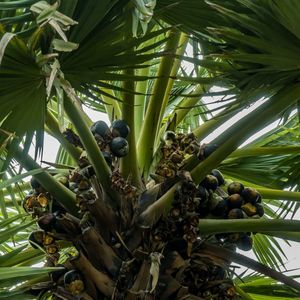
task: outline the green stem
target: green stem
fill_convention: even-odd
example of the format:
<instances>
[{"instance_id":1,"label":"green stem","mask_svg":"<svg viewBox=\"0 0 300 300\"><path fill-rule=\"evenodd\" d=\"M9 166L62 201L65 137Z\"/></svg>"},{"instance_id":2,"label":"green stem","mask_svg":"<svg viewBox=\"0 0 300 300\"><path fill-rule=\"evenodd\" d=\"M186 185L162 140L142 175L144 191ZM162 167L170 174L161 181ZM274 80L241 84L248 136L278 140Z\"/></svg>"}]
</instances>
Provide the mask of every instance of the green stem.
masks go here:
<instances>
[{"instance_id":1,"label":"green stem","mask_svg":"<svg viewBox=\"0 0 300 300\"><path fill-rule=\"evenodd\" d=\"M175 59L173 54L175 54L178 46L180 33L176 29L170 30L169 38L166 44L165 51L168 55L164 56L161 61L157 76L160 77L154 82L153 93L150 98L148 107L146 113L137 147L138 153L138 161L140 169L144 178L147 179L149 170L153 156L156 137L160 124L159 122L162 111L164 105L163 100L165 97L168 84L173 64Z\"/></svg>"},{"instance_id":2,"label":"green stem","mask_svg":"<svg viewBox=\"0 0 300 300\"><path fill-rule=\"evenodd\" d=\"M130 177L130 179L133 185L139 188L142 188L142 182L137 160L137 156L135 136L135 115L134 111L135 107L135 98L133 93L135 86L134 81L130 80L126 80L124 83L124 89L133 92L129 93L124 92L123 95L122 117L127 123L131 131L127 139L129 144L129 152L127 156L121 159L120 169L122 176L126 179ZM124 74L132 76L135 74L133 69L124 70Z\"/></svg>"},{"instance_id":3,"label":"green stem","mask_svg":"<svg viewBox=\"0 0 300 300\"><path fill-rule=\"evenodd\" d=\"M101 97L106 104L105 103L105 108L109 118L111 122L116 119L121 119L121 115L122 115L119 103L117 101L110 97L102 94ZM113 91L110 89L109 89L102 87L101 89L107 94L111 95L113 97L115 96Z\"/></svg>"},{"instance_id":4,"label":"green stem","mask_svg":"<svg viewBox=\"0 0 300 300\"><path fill-rule=\"evenodd\" d=\"M199 230L200 234L214 234L219 233L242 232L271 232L269 231L278 232L284 232L288 231L295 232L300 232L300 221L293 220L277 219L235 219L231 220L227 219L201 219L199 222Z\"/></svg>"},{"instance_id":5,"label":"green stem","mask_svg":"<svg viewBox=\"0 0 300 300\"><path fill-rule=\"evenodd\" d=\"M40 172L32 177L36 178L41 185L58 201L71 213L74 215L77 215L78 209L76 205L76 199L75 194L68 189L64 186L55 180L55 178L46 172ZM28 154L24 154L21 148L17 147L14 153L14 157L27 171L37 169L41 166L35 162Z\"/></svg>"},{"instance_id":6,"label":"green stem","mask_svg":"<svg viewBox=\"0 0 300 300\"><path fill-rule=\"evenodd\" d=\"M206 159L195 167L192 171L191 174L195 182L198 183L209 173L211 169L215 168L242 143L254 133L276 119L281 112L300 98L300 86L299 84L292 87L289 86L283 89L276 95L271 98L263 104L236 123L222 134L221 137L216 139L216 144L220 145L218 149L214 152Z\"/></svg>"},{"instance_id":7,"label":"green stem","mask_svg":"<svg viewBox=\"0 0 300 300\"><path fill-rule=\"evenodd\" d=\"M74 160L76 162L79 158L81 154L81 150L78 148L69 143L61 132L59 128L58 123L54 116L53 116L51 112L47 111L46 118L46 124L48 128L48 133L58 140L59 142L63 147L71 156Z\"/></svg>"},{"instance_id":8,"label":"green stem","mask_svg":"<svg viewBox=\"0 0 300 300\"><path fill-rule=\"evenodd\" d=\"M134 113L135 125L135 135L136 141L139 139L143 122L146 104L146 95L148 87L148 81L146 80L144 81L138 81L136 84L136 92L139 93L135 95L135 109ZM142 76L149 76L150 71L150 67L146 67L141 69L137 70L137 75Z\"/></svg>"},{"instance_id":9,"label":"green stem","mask_svg":"<svg viewBox=\"0 0 300 300\"><path fill-rule=\"evenodd\" d=\"M300 146L280 146L278 147L253 147L243 148L235 150L232 154L230 154L229 158L233 158L237 157L237 158L249 156L271 155L281 155L294 154L298 154L300 151Z\"/></svg>"},{"instance_id":10,"label":"green stem","mask_svg":"<svg viewBox=\"0 0 300 300\"><path fill-rule=\"evenodd\" d=\"M87 153L87 155L95 171L97 177L105 193L110 196L111 199L118 203L110 203L114 206L118 206L119 198L115 191L111 190L111 180L110 178L111 172L96 142L90 130L85 121L83 114L74 101L68 97L69 96L65 97L64 106L66 112L70 120L73 124Z\"/></svg>"},{"instance_id":11,"label":"green stem","mask_svg":"<svg viewBox=\"0 0 300 300\"><path fill-rule=\"evenodd\" d=\"M262 198L267 199L287 200L289 201L300 202L300 192L296 192L290 191L279 190L264 188L257 188L257 189L262 196Z\"/></svg>"},{"instance_id":12,"label":"green stem","mask_svg":"<svg viewBox=\"0 0 300 300\"><path fill-rule=\"evenodd\" d=\"M238 293L241 297L242 300L254 300L252 297L245 292L237 285L235 285L235 288Z\"/></svg>"}]
</instances>

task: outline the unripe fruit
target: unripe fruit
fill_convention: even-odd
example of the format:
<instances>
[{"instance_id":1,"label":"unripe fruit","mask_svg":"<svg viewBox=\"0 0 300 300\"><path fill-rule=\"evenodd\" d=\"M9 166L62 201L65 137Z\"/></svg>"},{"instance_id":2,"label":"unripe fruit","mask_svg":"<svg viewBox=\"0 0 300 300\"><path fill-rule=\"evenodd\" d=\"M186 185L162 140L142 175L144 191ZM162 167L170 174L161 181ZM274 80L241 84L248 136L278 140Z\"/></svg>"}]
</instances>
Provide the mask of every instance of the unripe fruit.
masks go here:
<instances>
[{"instance_id":1,"label":"unripe fruit","mask_svg":"<svg viewBox=\"0 0 300 300\"><path fill-rule=\"evenodd\" d=\"M108 125L103 121L100 120L100 121L95 122L91 127L90 129L93 135L97 134L103 137L109 133L110 132L109 129Z\"/></svg>"}]
</instances>

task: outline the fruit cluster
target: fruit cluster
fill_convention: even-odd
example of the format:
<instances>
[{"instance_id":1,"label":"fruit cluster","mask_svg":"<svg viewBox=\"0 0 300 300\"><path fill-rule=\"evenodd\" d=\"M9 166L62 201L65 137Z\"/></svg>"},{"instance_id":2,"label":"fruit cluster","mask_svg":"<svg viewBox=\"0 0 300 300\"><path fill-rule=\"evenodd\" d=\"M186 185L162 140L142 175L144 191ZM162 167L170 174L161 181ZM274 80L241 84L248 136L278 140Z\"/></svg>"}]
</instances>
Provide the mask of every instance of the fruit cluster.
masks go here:
<instances>
[{"instance_id":1,"label":"fruit cluster","mask_svg":"<svg viewBox=\"0 0 300 300\"><path fill-rule=\"evenodd\" d=\"M139 280L137 276L144 268L151 267L148 272L159 269L159 282L155 284L153 274L146 281L142 289L146 292L156 289L158 299L183 298L190 294L206 299L240 299L236 293L228 271L230 262L215 260L204 252L202 241L208 239L219 246L249 250L252 246L251 233L233 233L219 234L212 237L201 236L199 230L199 220L203 218L215 218L232 219L261 217L264 213L260 194L253 188L245 187L240 183L226 181L219 170L213 170L196 186L189 172L185 171L185 159L194 154L203 160L215 150L215 145L200 145L193 134L176 134L168 131L161 146L162 158L156 168L156 179L163 189L168 189L168 181L172 182L176 179L181 179L181 183L175 192L172 205L167 215L161 217L150 230L137 227L135 221L144 208L141 194L136 187L122 177L118 169L117 158L126 155L128 151L127 137L129 133L129 126L122 120L113 121L111 128L101 120L92 125L91 130L106 161L112 170L111 187L121 198L121 207L115 212L104 200L99 183L93 169L84 153L78 161L78 167L70 172L67 176L57 174L56 179L75 193L80 217L71 216L35 179L31 180L32 191L24 198L23 208L37 220L40 229L31 233L29 239L31 246L43 248L47 254L47 266L62 266L63 269L52 273L52 290L68 299L84 299L84 293L88 293L94 299L109 299L95 288L98 282L95 278L101 277L105 282L109 282L109 275L117 285L113 286L115 299L124 299ZM61 241L67 242L69 246L75 247L79 255L60 264L59 250ZM79 138L69 130L68 136L77 146L82 147ZM96 274L91 276L90 269Z\"/></svg>"}]
</instances>

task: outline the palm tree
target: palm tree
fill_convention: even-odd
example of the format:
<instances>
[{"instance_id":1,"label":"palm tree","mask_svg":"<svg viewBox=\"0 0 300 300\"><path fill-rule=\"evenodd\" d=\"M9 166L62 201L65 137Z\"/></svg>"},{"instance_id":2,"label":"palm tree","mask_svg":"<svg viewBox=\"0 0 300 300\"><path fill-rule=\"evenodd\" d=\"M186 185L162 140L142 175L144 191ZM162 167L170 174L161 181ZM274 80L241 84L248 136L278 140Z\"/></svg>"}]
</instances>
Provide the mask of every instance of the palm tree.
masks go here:
<instances>
[{"instance_id":1,"label":"palm tree","mask_svg":"<svg viewBox=\"0 0 300 300\"><path fill-rule=\"evenodd\" d=\"M71 1L63 0L58 3L51 1L20 0L0 2L0 44L1 158L0 283L0 298L11 299L215 299L254 299L283 296L287 299L299 296L300 287L297 281L281 273L285 255L275 237L299 242L299 221L293 220L299 203L298 180L299 168L298 117L297 113L299 97L297 49L299 44L297 1L207 1L193 0L177 1L161 0L155 5L155 1ZM42 168L35 160L42 154L44 132L50 133L61 144L55 162L49 162L50 168ZM244 109L256 103L262 103L249 113L235 121L208 145L201 141ZM112 123L111 127L101 121L93 123L83 111L84 105L106 114ZM230 266L231 262L243 265L259 273L233 282L234 269ZM280 119L280 124L267 133L240 147L247 139L272 122ZM236 249L249 250L253 247L257 262L240 253ZM217 96L214 108L207 104L204 96ZM35 158L28 155L33 139L35 143ZM185 70L184 61L193 63L193 71ZM45 267L32 267L42 261ZM30 184L24 178L32 175Z\"/></svg>"}]
</instances>

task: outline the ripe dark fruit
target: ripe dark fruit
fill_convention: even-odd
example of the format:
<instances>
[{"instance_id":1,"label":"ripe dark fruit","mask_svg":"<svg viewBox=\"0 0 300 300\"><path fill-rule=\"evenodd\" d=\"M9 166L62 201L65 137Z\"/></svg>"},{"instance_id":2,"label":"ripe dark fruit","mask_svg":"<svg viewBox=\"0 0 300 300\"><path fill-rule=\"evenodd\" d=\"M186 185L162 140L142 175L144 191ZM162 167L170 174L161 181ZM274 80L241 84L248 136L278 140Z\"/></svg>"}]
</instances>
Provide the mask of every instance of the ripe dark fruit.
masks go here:
<instances>
[{"instance_id":1,"label":"ripe dark fruit","mask_svg":"<svg viewBox=\"0 0 300 300\"><path fill-rule=\"evenodd\" d=\"M236 209L231 209L228 214L228 219L240 219L244 218L244 214L242 210L238 208L234 208Z\"/></svg>"},{"instance_id":2,"label":"ripe dark fruit","mask_svg":"<svg viewBox=\"0 0 300 300\"><path fill-rule=\"evenodd\" d=\"M208 199L209 195L208 191L201 185L200 184L197 188L196 192L196 196L200 198L201 200L201 202L205 202Z\"/></svg>"},{"instance_id":3,"label":"ripe dark fruit","mask_svg":"<svg viewBox=\"0 0 300 300\"><path fill-rule=\"evenodd\" d=\"M107 165L111 167L112 165L112 160L113 162L112 157L110 154L110 153L103 151L102 150L102 154L107 164Z\"/></svg>"},{"instance_id":4,"label":"ripe dark fruit","mask_svg":"<svg viewBox=\"0 0 300 300\"><path fill-rule=\"evenodd\" d=\"M207 175L203 181L201 183L202 186L209 190L209 189L214 190L216 190L218 186L218 180L215 176L211 175Z\"/></svg>"},{"instance_id":5,"label":"ripe dark fruit","mask_svg":"<svg viewBox=\"0 0 300 300\"><path fill-rule=\"evenodd\" d=\"M214 216L221 217L222 217L222 218L226 216L228 208L227 205L227 201L224 199L220 201L219 202L212 212L211 212Z\"/></svg>"},{"instance_id":6,"label":"ripe dark fruit","mask_svg":"<svg viewBox=\"0 0 300 300\"><path fill-rule=\"evenodd\" d=\"M44 231L42 230L38 230L31 232L28 238L28 240L31 246L36 249L39 247L37 246L43 247L44 233Z\"/></svg>"},{"instance_id":7,"label":"ripe dark fruit","mask_svg":"<svg viewBox=\"0 0 300 300\"><path fill-rule=\"evenodd\" d=\"M255 205L257 210L257 213L261 218L264 214L264 210L263 206L259 203L255 203L257 204Z\"/></svg>"},{"instance_id":8,"label":"ripe dark fruit","mask_svg":"<svg viewBox=\"0 0 300 300\"><path fill-rule=\"evenodd\" d=\"M211 175L215 176L218 180L219 185L223 185L225 182L225 180L222 173L217 169L213 169L211 172Z\"/></svg>"},{"instance_id":9,"label":"ripe dark fruit","mask_svg":"<svg viewBox=\"0 0 300 300\"><path fill-rule=\"evenodd\" d=\"M243 199L240 194L234 194L230 195L227 199L229 208L231 209L236 208L241 208L241 207L243 203Z\"/></svg>"},{"instance_id":10,"label":"ripe dark fruit","mask_svg":"<svg viewBox=\"0 0 300 300\"><path fill-rule=\"evenodd\" d=\"M95 122L91 127L90 129L91 131L94 135L97 134L103 137L106 135L108 135L110 131L108 126L105 122L100 120L100 121Z\"/></svg>"},{"instance_id":11,"label":"ripe dark fruit","mask_svg":"<svg viewBox=\"0 0 300 300\"><path fill-rule=\"evenodd\" d=\"M235 194L241 194L244 189L244 185L241 183L237 182L233 182L229 184L227 190L228 190L228 194L230 195Z\"/></svg>"},{"instance_id":12,"label":"ripe dark fruit","mask_svg":"<svg viewBox=\"0 0 300 300\"><path fill-rule=\"evenodd\" d=\"M212 154L216 149L217 151L218 145L214 144L208 144L206 145L205 146L203 150L203 154L204 158L206 158Z\"/></svg>"},{"instance_id":13,"label":"ripe dark fruit","mask_svg":"<svg viewBox=\"0 0 300 300\"><path fill-rule=\"evenodd\" d=\"M52 213L44 213L38 220L38 224L40 228L46 231L51 231L56 222L56 216Z\"/></svg>"},{"instance_id":14,"label":"ripe dark fruit","mask_svg":"<svg viewBox=\"0 0 300 300\"><path fill-rule=\"evenodd\" d=\"M164 135L164 139L165 141L169 140L171 141L175 141L176 137L176 134L172 131L166 131Z\"/></svg>"},{"instance_id":15,"label":"ripe dark fruit","mask_svg":"<svg viewBox=\"0 0 300 300\"><path fill-rule=\"evenodd\" d=\"M242 195L245 201L245 202L249 202L253 204L256 204L258 199L260 198L260 194L258 193L256 189L250 187L246 187L242 192Z\"/></svg>"},{"instance_id":16,"label":"ripe dark fruit","mask_svg":"<svg viewBox=\"0 0 300 300\"><path fill-rule=\"evenodd\" d=\"M112 122L111 128L112 136L115 137L120 137L127 138L130 132L130 129L126 121L122 120L116 120Z\"/></svg>"},{"instance_id":17,"label":"ripe dark fruit","mask_svg":"<svg viewBox=\"0 0 300 300\"><path fill-rule=\"evenodd\" d=\"M84 284L79 273L75 270L72 270L65 273L64 278L64 284L68 291L69 291L73 294L71 295L77 295L83 292L84 290Z\"/></svg>"},{"instance_id":18,"label":"ripe dark fruit","mask_svg":"<svg viewBox=\"0 0 300 300\"><path fill-rule=\"evenodd\" d=\"M248 251L252 249L253 241L251 237L246 234L242 236L237 242L237 244L236 242L238 248L244 251Z\"/></svg>"},{"instance_id":19,"label":"ripe dark fruit","mask_svg":"<svg viewBox=\"0 0 300 300\"><path fill-rule=\"evenodd\" d=\"M41 187L41 185L33 176L30 181L30 186L31 184L32 189L37 189Z\"/></svg>"},{"instance_id":20,"label":"ripe dark fruit","mask_svg":"<svg viewBox=\"0 0 300 300\"><path fill-rule=\"evenodd\" d=\"M110 148L114 156L119 157L123 157L127 155L129 151L129 147L128 143L125 138L119 137L117 137L113 139L110 144Z\"/></svg>"}]
</instances>

